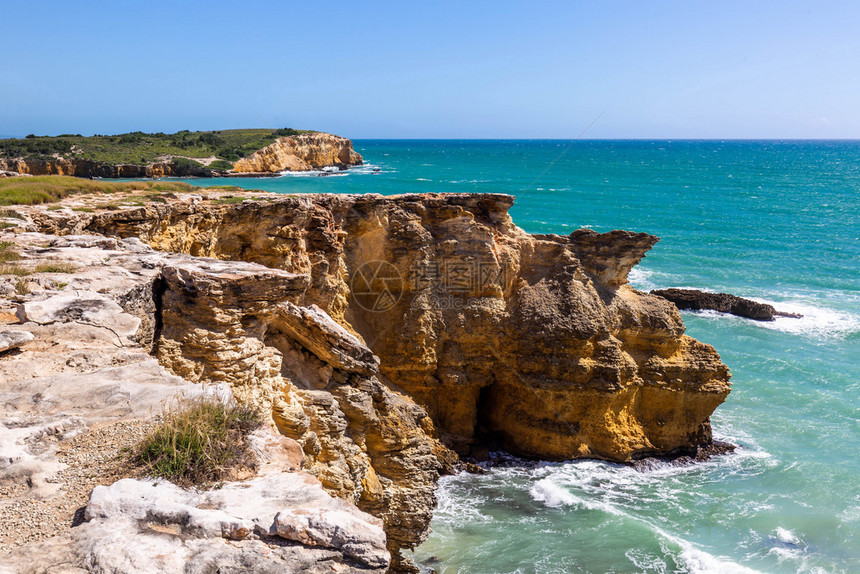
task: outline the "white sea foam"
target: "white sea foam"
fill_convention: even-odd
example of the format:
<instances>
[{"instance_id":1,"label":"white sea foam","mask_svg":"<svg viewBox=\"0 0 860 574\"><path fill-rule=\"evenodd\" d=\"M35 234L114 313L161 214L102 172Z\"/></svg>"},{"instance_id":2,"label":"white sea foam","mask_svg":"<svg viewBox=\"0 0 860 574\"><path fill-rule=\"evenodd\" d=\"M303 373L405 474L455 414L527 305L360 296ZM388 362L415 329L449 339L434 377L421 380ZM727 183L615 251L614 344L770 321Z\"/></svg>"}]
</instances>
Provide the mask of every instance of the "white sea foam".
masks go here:
<instances>
[{"instance_id":1,"label":"white sea foam","mask_svg":"<svg viewBox=\"0 0 860 574\"><path fill-rule=\"evenodd\" d=\"M773 301L762 299L752 299L760 302L772 305L779 311L801 314L801 318L778 317L772 322L759 322L762 327L792 334L808 336L818 339L825 339L842 338L853 333L860 332L860 317L850 313L816 305L806 301L791 300L779 301Z\"/></svg>"},{"instance_id":2,"label":"white sea foam","mask_svg":"<svg viewBox=\"0 0 860 574\"><path fill-rule=\"evenodd\" d=\"M537 468L536 473L551 473L531 484L529 492L533 499L549 508L572 507L602 512L643 524L665 542L666 554L674 554L690 574L755 574L759 572L725 558L714 555L684 539L669 533L652 523L624 510L622 506L611 501L612 496L626 490L628 496L639 496L634 492L636 484L655 479L650 473L643 473L624 467L593 461L584 461L559 465L549 465ZM647 563L651 571L664 572L665 562L657 557L627 552L626 556L639 568L644 568L643 564ZM586 499L570 492L571 486L577 486L587 492L589 484L594 487ZM680 468L672 467L675 472ZM680 467L685 470L691 467ZM668 468L663 472L670 472Z\"/></svg>"},{"instance_id":3,"label":"white sea foam","mask_svg":"<svg viewBox=\"0 0 860 574\"><path fill-rule=\"evenodd\" d=\"M775 534L776 539L784 543L796 545L801 545L802 541L791 531L787 529L781 527L777 527Z\"/></svg>"},{"instance_id":4,"label":"white sea foam","mask_svg":"<svg viewBox=\"0 0 860 574\"><path fill-rule=\"evenodd\" d=\"M344 170L337 170L333 168L324 168L317 170L291 171L287 170L278 173L278 177L343 177L355 175L362 175L384 173L389 173L391 170L386 170L377 165L365 163L359 166L354 166Z\"/></svg>"},{"instance_id":5,"label":"white sea foam","mask_svg":"<svg viewBox=\"0 0 860 574\"><path fill-rule=\"evenodd\" d=\"M534 483L529 491L534 500L541 503L550 508L556 508L564 506L570 506L583 503L582 499L573 495L564 488L556 484L549 478L545 478Z\"/></svg>"},{"instance_id":6,"label":"white sea foam","mask_svg":"<svg viewBox=\"0 0 860 574\"><path fill-rule=\"evenodd\" d=\"M631 286L637 289L648 291L656 288L656 285L649 279L653 276L653 271L639 267L634 267L628 274L628 280Z\"/></svg>"},{"instance_id":7,"label":"white sea foam","mask_svg":"<svg viewBox=\"0 0 860 574\"><path fill-rule=\"evenodd\" d=\"M687 569L690 574L757 574L759 571L751 569L736 563L713 555L697 548L687 542L676 539L677 543L682 547L679 557L684 563Z\"/></svg>"},{"instance_id":8,"label":"white sea foam","mask_svg":"<svg viewBox=\"0 0 860 574\"><path fill-rule=\"evenodd\" d=\"M748 297L749 299L774 306L778 311L803 315L799 318L791 317L776 317L774 321L756 321L710 310L692 311L696 316L708 319L740 321L762 328L821 340L840 339L860 331L860 317L851 313L816 305L806 301L791 300L775 301L759 298Z\"/></svg>"},{"instance_id":9,"label":"white sea foam","mask_svg":"<svg viewBox=\"0 0 860 574\"><path fill-rule=\"evenodd\" d=\"M454 476L445 476L440 478L437 493L437 508L435 513L436 517L453 524L482 524L492 522L492 517L482 514L477 508L487 500L478 495L462 496L459 486L471 481L479 480L480 477L462 474Z\"/></svg>"}]
</instances>

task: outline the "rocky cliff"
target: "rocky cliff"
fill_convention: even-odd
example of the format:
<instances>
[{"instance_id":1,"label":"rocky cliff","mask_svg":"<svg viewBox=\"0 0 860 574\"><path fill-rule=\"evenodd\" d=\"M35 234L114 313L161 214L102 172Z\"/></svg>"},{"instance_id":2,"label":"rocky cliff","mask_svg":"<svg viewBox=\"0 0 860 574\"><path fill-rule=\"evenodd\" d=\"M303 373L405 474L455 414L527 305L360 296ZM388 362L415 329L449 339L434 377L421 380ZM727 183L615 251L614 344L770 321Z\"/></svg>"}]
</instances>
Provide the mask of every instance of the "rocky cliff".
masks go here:
<instances>
[{"instance_id":1,"label":"rocky cliff","mask_svg":"<svg viewBox=\"0 0 860 574\"><path fill-rule=\"evenodd\" d=\"M382 519L395 570L408 568L397 552L424 540L435 501L433 493L439 470L449 470L457 455L475 455L496 444L526 456L558 460L588 456L621 462L652 454L687 453L711 442L709 417L730 391L728 370L712 347L686 336L677 307L660 297L640 292L627 285L627 274L659 239L645 233L577 231L568 236L527 234L509 218L512 196L485 194L377 196L373 195L271 196L267 201L219 202L192 194L143 206L90 212L36 207L20 209L30 228L53 234L86 233L141 240L157 250L210 259L161 264L157 277L143 287L152 306L129 305L143 322L136 337L174 374L186 380L229 384L238 398L265 407L279 432L302 445L305 469L317 477L327 491Z\"/></svg>"},{"instance_id":2,"label":"rocky cliff","mask_svg":"<svg viewBox=\"0 0 860 574\"><path fill-rule=\"evenodd\" d=\"M175 573L224 571L239 572L387 572L395 535L385 533L383 520L360 511L349 496L332 497L317 478L301 469L306 460L301 444L277 433L274 425L256 430L248 439L257 462L255 473L209 491L184 490L165 481L132 479L122 450L135 447L164 405L208 395L264 401L264 393L243 389L242 383L275 382L276 373L255 373L255 364L243 378L235 368L216 375L215 368L230 364L229 353L250 355L263 347L235 332L208 347L213 360L195 361L194 354L207 334L207 327L228 323L233 314L230 296L248 290L248 310L264 311L271 286L289 285L300 277L247 263L204 260L183 255L158 253L132 238L121 242L111 238L2 232L6 257L13 243L18 275L0 265L0 488L0 573L74 572ZM177 325L176 314L161 313L162 303L179 296L189 301L219 299L223 314L201 313L201 307L190 306L183 325L198 317L183 360L200 368L184 378L166 371L157 358L169 363ZM425 486L418 475L412 484L417 499L424 491L431 506L436 462L427 450L431 463ZM282 380L280 391L286 397L302 401L288 381ZM290 365L309 373L300 355ZM367 467L367 455L354 453ZM369 421L373 407L365 407Z\"/></svg>"},{"instance_id":3,"label":"rocky cliff","mask_svg":"<svg viewBox=\"0 0 860 574\"><path fill-rule=\"evenodd\" d=\"M315 132L280 138L275 142L235 162L233 170L212 170L202 164L176 161L167 156L146 165L98 162L72 157L35 158L0 158L0 170L32 175L62 175L82 177L121 178L177 177L193 176L197 177L228 176L232 174L253 175L270 175L278 172L316 169L332 166L343 168L362 164L362 156L352 149L352 143L349 139L321 132ZM214 158L199 159L205 162Z\"/></svg>"},{"instance_id":4,"label":"rocky cliff","mask_svg":"<svg viewBox=\"0 0 860 574\"><path fill-rule=\"evenodd\" d=\"M235 162L233 171L237 173L274 173L284 171L302 171L331 166L345 167L362 164L362 156L352 149L352 142L346 138L326 133L313 133L281 138L268 146Z\"/></svg>"},{"instance_id":5,"label":"rocky cliff","mask_svg":"<svg viewBox=\"0 0 860 574\"><path fill-rule=\"evenodd\" d=\"M134 178L157 177L212 176L212 172L202 166L181 166L169 161L152 163L148 165L126 164L111 164L80 159L59 157L50 159L40 158L0 158L0 170L30 175L63 175L89 178L93 177L108 178Z\"/></svg>"},{"instance_id":6,"label":"rocky cliff","mask_svg":"<svg viewBox=\"0 0 860 574\"><path fill-rule=\"evenodd\" d=\"M183 202L95 215L85 226L88 231L140 238L158 249L255 263L306 275L309 282L300 302L317 305L345 328L361 336L380 361L380 375L426 408L446 443L464 455L488 436L502 441L507 449L526 455L557 460L586 456L622 461L649 454L688 449L711 440L708 417L729 393L729 372L713 348L684 335L684 325L676 308L665 299L636 291L626 285L627 273L658 240L643 233L578 231L569 236L531 236L515 226L507 212L514 199L508 195L353 196L306 196L222 206Z\"/></svg>"}]
</instances>

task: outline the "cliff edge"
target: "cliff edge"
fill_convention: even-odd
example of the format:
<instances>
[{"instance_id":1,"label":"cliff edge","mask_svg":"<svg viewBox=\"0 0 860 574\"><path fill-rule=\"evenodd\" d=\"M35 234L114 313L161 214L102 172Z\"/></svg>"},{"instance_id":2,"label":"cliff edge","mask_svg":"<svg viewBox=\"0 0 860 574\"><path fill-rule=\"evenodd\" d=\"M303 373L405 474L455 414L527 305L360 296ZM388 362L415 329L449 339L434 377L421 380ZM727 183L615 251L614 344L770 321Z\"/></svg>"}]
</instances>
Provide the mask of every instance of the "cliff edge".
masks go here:
<instances>
[{"instance_id":1,"label":"cliff edge","mask_svg":"<svg viewBox=\"0 0 860 574\"><path fill-rule=\"evenodd\" d=\"M678 309L666 299L630 288L626 276L659 239L646 233L577 231L569 235L531 235L514 225L508 212L515 198L496 194L348 195L291 196L247 194L248 201L221 201L219 193L181 195L141 206L125 206L112 195L112 209L100 209L97 196L64 199L61 208L15 208L23 219L18 229L60 235L85 233L143 242L156 250L194 257L180 265L166 261L142 288L152 305L135 307L143 323L135 337L172 373L188 381L226 383L238 399L264 407L277 431L302 446L305 470L318 478L326 491L383 520L394 569L410 569L398 552L422 542L428 533L438 472L451 471L459 455L475 455L496 444L524 456L555 460L590 457L622 462L654 454L685 454L711 442L710 415L730 392L729 371L713 348L687 336ZM236 261L256 266L237 275Z\"/></svg>"}]
</instances>

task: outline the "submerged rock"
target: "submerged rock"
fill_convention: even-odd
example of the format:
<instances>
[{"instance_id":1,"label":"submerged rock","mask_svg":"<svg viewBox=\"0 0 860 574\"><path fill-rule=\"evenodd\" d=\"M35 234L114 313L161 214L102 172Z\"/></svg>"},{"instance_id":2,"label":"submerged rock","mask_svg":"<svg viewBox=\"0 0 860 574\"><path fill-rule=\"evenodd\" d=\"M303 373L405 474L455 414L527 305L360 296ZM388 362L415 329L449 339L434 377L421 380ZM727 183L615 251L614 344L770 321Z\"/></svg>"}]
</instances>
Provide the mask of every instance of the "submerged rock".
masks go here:
<instances>
[{"instance_id":1,"label":"submerged rock","mask_svg":"<svg viewBox=\"0 0 860 574\"><path fill-rule=\"evenodd\" d=\"M675 304L679 309L690 310L714 310L760 321L774 321L777 316L800 318L802 315L777 311L773 306L743 298L731 294L704 292L699 290L671 288L662 290L652 290L651 293L667 299Z\"/></svg>"}]
</instances>

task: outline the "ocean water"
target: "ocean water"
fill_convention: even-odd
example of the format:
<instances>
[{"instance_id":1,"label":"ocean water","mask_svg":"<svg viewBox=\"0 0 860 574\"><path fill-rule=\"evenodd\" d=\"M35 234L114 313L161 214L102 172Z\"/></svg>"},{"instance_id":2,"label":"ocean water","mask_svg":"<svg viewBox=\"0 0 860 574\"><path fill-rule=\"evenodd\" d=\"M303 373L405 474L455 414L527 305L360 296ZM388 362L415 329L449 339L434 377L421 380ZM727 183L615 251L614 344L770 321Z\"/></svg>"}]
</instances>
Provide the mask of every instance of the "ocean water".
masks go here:
<instances>
[{"instance_id":1,"label":"ocean water","mask_svg":"<svg viewBox=\"0 0 860 574\"><path fill-rule=\"evenodd\" d=\"M583 461L497 468L483 476L463 475L442 478L432 535L412 556L424 570L442 573L704 572L860 572L860 146L860 142L743 141L356 141L368 165L326 178L310 172L268 179L230 180L244 187L292 193L504 192L518 196L511 212L515 222L529 232L565 234L584 226L603 231L620 228L653 233L662 239L630 276L636 288L688 287L727 292L772 303L780 310L803 313L804 318L761 323L715 313L683 313L688 334L715 346L733 373L733 392L712 418L715 436L740 446L735 453L689 467L656 466L647 472L603 462Z\"/></svg>"}]
</instances>

